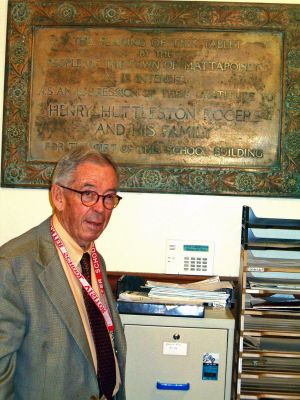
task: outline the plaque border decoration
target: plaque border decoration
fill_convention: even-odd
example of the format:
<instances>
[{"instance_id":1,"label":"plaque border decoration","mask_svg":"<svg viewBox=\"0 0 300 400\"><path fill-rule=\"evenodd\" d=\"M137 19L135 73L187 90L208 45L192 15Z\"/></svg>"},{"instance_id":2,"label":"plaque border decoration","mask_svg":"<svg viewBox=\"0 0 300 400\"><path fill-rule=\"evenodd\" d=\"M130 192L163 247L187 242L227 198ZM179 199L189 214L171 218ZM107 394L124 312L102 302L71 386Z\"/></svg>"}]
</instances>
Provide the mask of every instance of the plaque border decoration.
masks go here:
<instances>
[{"instance_id":1,"label":"plaque border decoration","mask_svg":"<svg viewBox=\"0 0 300 400\"><path fill-rule=\"evenodd\" d=\"M8 0L8 13L3 124L1 186L8 187L48 188L54 166L53 162L32 161L28 158L31 77L33 38L34 27L80 26L85 27L164 28L210 31L268 31L281 32L283 39L282 82L282 106L279 162L268 168L243 168L224 165L210 167L204 166L160 166L120 165L120 190L134 192L201 194L300 198L300 9L299 5L186 1L149 1L53 0Z\"/></svg>"}]
</instances>

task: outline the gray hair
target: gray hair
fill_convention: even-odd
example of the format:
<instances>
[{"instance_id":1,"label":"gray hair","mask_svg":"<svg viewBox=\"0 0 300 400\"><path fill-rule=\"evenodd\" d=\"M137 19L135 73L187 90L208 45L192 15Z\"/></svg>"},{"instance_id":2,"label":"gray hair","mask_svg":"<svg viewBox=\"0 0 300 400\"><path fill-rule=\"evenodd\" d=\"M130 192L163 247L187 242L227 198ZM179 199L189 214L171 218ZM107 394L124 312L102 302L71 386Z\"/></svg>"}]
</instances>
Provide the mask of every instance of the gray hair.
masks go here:
<instances>
[{"instance_id":1,"label":"gray hair","mask_svg":"<svg viewBox=\"0 0 300 400\"><path fill-rule=\"evenodd\" d=\"M71 183L74 173L77 167L81 164L85 162L90 162L100 166L107 165L111 166L114 170L118 178L117 166L115 163L110 157L104 154L100 153L93 149L89 147L85 146L78 146L73 149L59 160L53 172L52 179L52 184L60 184L67 185Z\"/></svg>"}]
</instances>

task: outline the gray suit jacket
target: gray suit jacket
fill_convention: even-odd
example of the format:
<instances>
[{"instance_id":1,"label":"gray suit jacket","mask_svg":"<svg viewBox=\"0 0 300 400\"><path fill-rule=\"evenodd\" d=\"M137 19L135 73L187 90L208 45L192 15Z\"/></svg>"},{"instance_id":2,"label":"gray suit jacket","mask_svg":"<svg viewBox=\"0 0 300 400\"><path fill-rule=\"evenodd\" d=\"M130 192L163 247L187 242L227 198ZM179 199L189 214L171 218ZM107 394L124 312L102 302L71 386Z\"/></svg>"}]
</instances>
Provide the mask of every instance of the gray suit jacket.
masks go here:
<instances>
[{"instance_id":1,"label":"gray suit jacket","mask_svg":"<svg viewBox=\"0 0 300 400\"><path fill-rule=\"evenodd\" d=\"M56 249L50 234L50 218L41 224L15 239L0 247L0 400L98 400L98 385L91 354L79 313ZM122 383L124 380L126 344L121 322L117 312L107 277L104 271L104 287L115 327L115 346L120 367ZM116 396L117 400L125 400L124 384ZM105 269L104 260L100 257L103 269Z\"/></svg>"}]
</instances>

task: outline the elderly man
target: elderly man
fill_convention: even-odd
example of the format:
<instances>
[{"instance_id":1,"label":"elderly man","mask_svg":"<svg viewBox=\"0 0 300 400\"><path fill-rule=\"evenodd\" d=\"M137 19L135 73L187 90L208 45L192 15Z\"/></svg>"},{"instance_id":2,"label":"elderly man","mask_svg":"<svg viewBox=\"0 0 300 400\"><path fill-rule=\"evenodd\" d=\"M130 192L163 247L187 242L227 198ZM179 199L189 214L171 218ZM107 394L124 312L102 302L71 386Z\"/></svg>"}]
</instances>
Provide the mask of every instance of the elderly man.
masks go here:
<instances>
[{"instance_id":1,"label":"elderly man","mask_svg":"<svg viewBox=\"0 0 300 400\"><path fill-rule=\"evenodd\" d=\"M124 381L125 357L125 338L107 278L104 260L96 250L94 242L107 226L113 210L122 198L116 194L118 182L116 167L108 158L91 149L77 148L61 159L56 166L52 179L51 196L53 216L31 230L0 247L0 400L68 400L125 399Z\"/></svg>"}]
</instances>

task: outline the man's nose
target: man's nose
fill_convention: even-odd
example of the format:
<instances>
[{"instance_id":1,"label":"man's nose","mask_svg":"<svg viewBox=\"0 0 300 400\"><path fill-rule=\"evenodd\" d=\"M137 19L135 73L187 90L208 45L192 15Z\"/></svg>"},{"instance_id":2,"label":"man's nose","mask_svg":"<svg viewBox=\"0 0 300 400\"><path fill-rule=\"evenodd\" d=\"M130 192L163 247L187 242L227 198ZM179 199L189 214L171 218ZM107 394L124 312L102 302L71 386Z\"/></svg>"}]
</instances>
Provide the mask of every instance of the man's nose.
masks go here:
<instances>
[{"instance_id":1,"label":"man's nose","mask_svg":"<svg viewBox=\"0 0 300 400\"><path fill-rule=\"evenodd\" d=\"M98 211L99 212L103 212L105 210L104 203L104 197L102 197L100 196L97 202L92 206L94 210Z\"/></svg>"}]
</instances>

